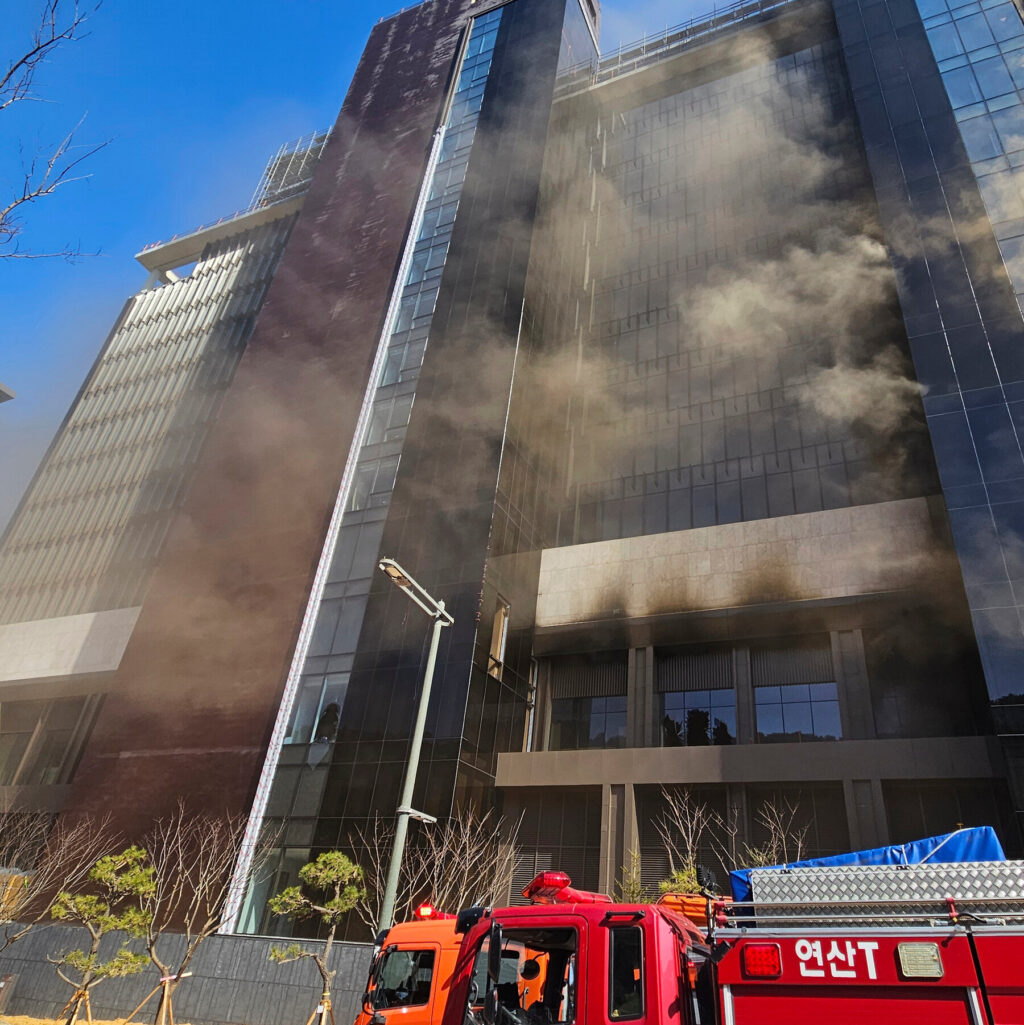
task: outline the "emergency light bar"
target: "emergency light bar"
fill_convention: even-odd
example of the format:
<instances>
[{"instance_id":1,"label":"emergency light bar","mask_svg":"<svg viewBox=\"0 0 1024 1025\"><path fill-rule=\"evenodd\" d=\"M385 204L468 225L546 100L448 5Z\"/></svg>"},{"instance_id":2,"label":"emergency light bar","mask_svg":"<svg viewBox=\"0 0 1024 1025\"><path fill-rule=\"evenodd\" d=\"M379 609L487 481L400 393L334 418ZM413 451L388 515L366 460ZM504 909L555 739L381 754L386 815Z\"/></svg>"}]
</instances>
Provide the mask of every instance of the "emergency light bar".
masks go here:
<instances>
[{"instance_id":1,"label":"emergency light bar","mask_svg":"<svg viewBox=\"0 0 1024 1025\"><path fill-rule=\"evenodd\" d=\"M578 904L593 903L613 903L612 899L607 895L591 891L578 890L571 887L571 879L565 872L547 871L537 875L522 891L523 897L536 904L574 903Z\"/></svg>"},{"instance_id":2,"label":"emergency light bar","mask_svg":"<svg viewBox=\"0 0 1024 1025\"><path fill-rule=\"evenodd\" d=\"M454 919L456 915L440 912L434 906L428 903L424 903L417 907L413 913L415 918L422 921L429 920L447 920Z\"/></svg>"}]
</instances>

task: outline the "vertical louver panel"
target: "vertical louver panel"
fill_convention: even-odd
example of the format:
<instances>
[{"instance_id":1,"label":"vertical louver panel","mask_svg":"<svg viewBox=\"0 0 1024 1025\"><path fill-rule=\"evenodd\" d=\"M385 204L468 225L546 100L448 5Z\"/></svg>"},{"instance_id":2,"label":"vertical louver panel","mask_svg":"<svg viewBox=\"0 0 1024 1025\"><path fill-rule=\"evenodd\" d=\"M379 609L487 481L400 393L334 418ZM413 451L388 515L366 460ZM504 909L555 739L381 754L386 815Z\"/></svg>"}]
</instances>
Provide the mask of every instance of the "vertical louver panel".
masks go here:
<instances>
[{"instance_id":1,"label":"vertical louver panel","mask_svg":"<svg viewBox=\"0 0 1024 1025\"><path fill-rule=\"evenodd\" d=\"M616 696L625 695L627 691L627 662L625 652L601 659L584 656L566 656L551 660L551 677L552 695L553 699Z\"/></svg>"},{"instance_id":2,"label":"vertical louver panel","mask_svg":"<svg viewBox=\"0 0 1024 1025\"><path fill-rule=\"evenodd\" d=\"M835 680L829 636L795 639L785 644L751 648L751 672L754 686L771 686L831 682Z\"/></svg>"},{"instance_id":3,"label":"vertical louver panel","mask_svg":"<svg viewBox=\"0 0 1024 1025\"><path fill-rule=\"evenodd\" d=\"M733 686L731 649L723 646L680 649L671 652L659 653L656 662L656 685L659 692L676 692L727 689Z\"/></svg>"},{"instance_id":4,"label":"vertical louver panel","mask_svg":"<svg viewBox=\"0 0 1024 1025\"><path fill-rule=\"evenodd\" d=\"M31 620L136 604L185 488L200 447L253 328L262 299L296 217L290 215L210 244L190 274L172 283L141 292L129 302L7 534L0 556L0 622Z\"/></svg>"}]
</instances>

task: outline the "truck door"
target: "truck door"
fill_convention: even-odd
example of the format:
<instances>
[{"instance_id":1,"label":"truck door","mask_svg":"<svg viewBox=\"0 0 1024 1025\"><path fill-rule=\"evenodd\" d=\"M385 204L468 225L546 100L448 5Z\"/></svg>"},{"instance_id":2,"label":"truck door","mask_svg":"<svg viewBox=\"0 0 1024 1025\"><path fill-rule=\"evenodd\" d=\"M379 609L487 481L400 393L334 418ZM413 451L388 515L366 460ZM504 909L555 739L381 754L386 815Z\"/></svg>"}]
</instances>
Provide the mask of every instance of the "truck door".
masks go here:
<instances>
[{"instance_id":1,"label":"truck door","mask_svg":"<svg viewBox=\"0 0 1024 1025\"><path fill-rule=\"evenodd\" d=\"M375 967L368 996L368 1005L372 1011L403 1025L430 1025L434 1011L434 998L437 987L433 985L435 974L440 968L440 944L432 941L416 940L388 946L381 952ZM439 1015L444 998L443 993L437 1011Z\"/></svg>"},{"instance_id":2,"label":"truck door","mask_svg":"<svg viewBox=\"0 0 1024 1025\"><path fill-rule=\"evenodd\" d=\"M463 1020L468 1025L576 1025L583 1022L588 995L581 983L580 966L586 953L585 923L570 915L559 915L557 921L549 920L533 928L519 919L504 923L495 921L475 957L475 966ZM491 944L499 948L492 956Z\"/></svg>"}]
</instances>

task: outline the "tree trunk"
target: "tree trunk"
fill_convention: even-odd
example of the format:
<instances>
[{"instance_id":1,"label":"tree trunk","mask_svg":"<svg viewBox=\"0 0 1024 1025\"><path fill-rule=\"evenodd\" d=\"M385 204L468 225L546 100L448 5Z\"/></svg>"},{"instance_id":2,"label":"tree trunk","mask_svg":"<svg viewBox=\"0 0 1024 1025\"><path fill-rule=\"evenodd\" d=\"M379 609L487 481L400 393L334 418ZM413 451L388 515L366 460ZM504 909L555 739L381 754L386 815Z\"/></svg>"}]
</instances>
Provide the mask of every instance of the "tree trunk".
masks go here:
<instances>
[{"instance_id":1,"label":"tree trunk","mask_svg":"<svg viewBox=\"0 0 1024 1025\"><path fill-rule=\"evenodd\" d=\"M84 973L76 995L73 999L70 1013L65 1025L75 1025L83 1002L85 1001L89 986L92 984L95 974L92 970ZM90 964L94 964L101 940L101 935L97 934L93 928L87 926L92 937L89 952Z\"/></svg>"},{"instance_id":2,"label":"tree trunk","mask_svg":"<svg viewBox=\"0 0 1024 1025\"><path fill-rule=\"evenodd\" d=\"M174 975L171 980L162 984L161 992L154 1020L154 1025L165 1025L168 1017L173 1021L172 1001L173 995L192 959L199 944L195 943L188 946L176 970L172 973L169 967L165 968L157 962L151 950L150 956L157 966L161 976Z\"/></svg>"}]
</instances>

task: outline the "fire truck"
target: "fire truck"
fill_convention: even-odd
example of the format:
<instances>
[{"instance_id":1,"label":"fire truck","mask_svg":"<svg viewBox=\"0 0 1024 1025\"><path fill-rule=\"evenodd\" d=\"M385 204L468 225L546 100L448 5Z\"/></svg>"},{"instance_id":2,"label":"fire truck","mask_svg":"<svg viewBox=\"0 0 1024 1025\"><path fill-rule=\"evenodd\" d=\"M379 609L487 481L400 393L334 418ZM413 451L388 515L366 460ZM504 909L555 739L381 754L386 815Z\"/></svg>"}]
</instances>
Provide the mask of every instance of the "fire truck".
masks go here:
<instances>
[{"instance_id":1,"label":"fire truck","mask_svg":"<svg viewBox=\"0 0 1024 1025\"><path fill-rule=\"evenodd\" d=\"M440 1021L463 937L456 930L456 915L439 911L431 905L424 904L415 909L413 921L399 923L379 935L360 1011L353 1025L428 1025Z\"/></svg>"},{"instance_id":2,"label":"fire truck","mask_svg":"<svg viewBox=\"0 0 1024 1025\"><path fill-rule=\"evenodd\" d=\"M615 1025L620 1022L690 1025L884 1025L1022 1025L1024 1021L1024 862L986 862L973 864L854 866L819 869L779 868L757 881L762 893L751 900L728 903L708 898L706 930L668 904L623 905L602 894L574 889L564 873L542 872L522 891L532 905L497 909L471 908L459 914L454 930L462 937L441 1025Z\"/></svg>"}]
</instances>

